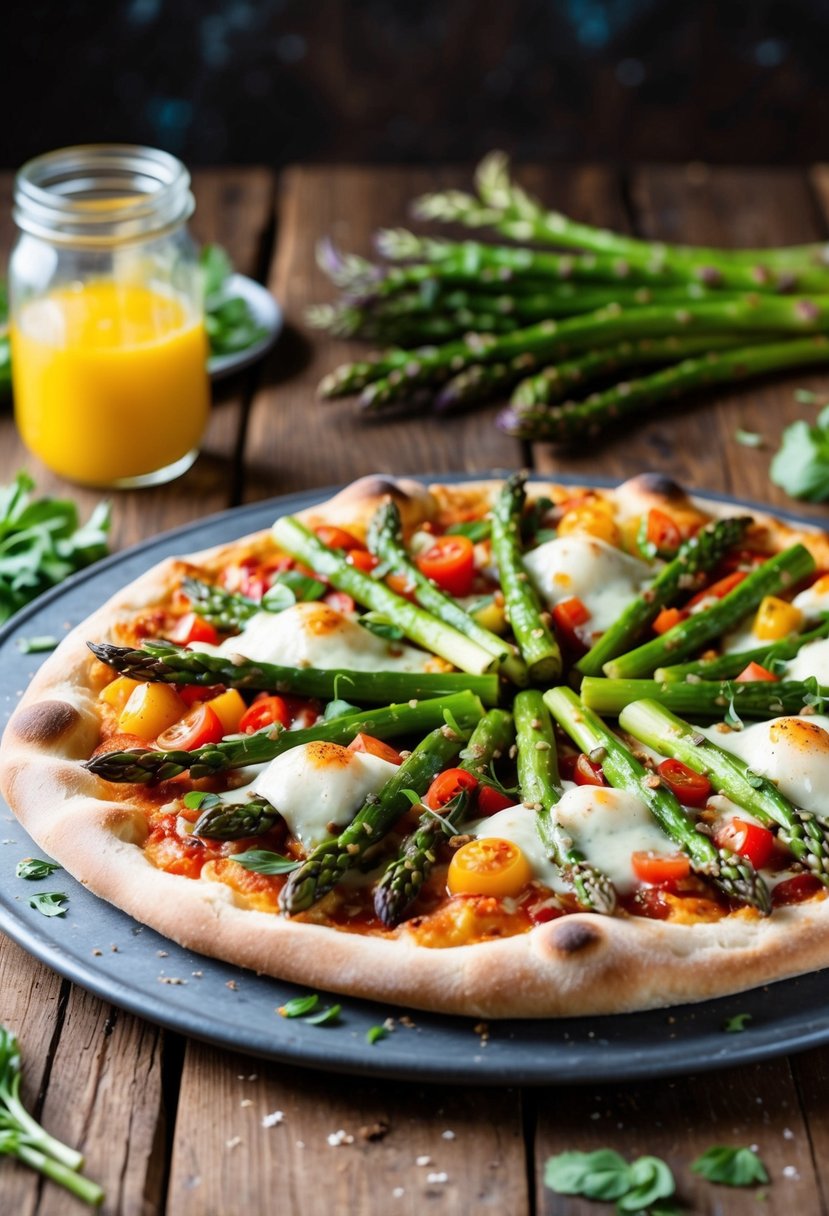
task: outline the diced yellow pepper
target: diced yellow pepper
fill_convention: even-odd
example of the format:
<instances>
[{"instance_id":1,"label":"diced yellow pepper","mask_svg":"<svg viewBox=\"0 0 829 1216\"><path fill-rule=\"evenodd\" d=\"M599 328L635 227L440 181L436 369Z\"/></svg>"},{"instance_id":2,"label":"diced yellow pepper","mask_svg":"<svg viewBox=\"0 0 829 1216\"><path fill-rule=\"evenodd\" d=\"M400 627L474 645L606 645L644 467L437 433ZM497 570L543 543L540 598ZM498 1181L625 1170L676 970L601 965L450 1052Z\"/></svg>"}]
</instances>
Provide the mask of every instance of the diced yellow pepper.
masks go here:
<instances>
[{"instance_id":1,"label":"diced yellow pepper","mask_svg":"<svg viewBox=\"0 0 829 1216\"><path fill-rule=\"evenodd\" d=\"M132 692L119 717L119 728L122 732L132 734L146 741L153 740L180 719L186 712L186 705L171 686L159 683L140 683Z\"/></svg>"},{"instance_id":2,"label":"diced yellow pepper","mask_svg":"<svg viewBox=\"0 0 829 1216\"><path fill-rule=\"evenodd\" d=\"M247 709L247 705L238 690L230 689L206 702L217 715L222 725L225 734L231 734L238 731L241 719Z\"/></svg>"},{"instance_id":3,"label":"diced yellow pepper","mask_svg":"<svg viewBox=\"0 0 829 1216\"><path fill-rule=\"evenodd\" d=\"M499 602L493 598L472 611L471 616L480 626L498 635L503 635L507 630L507 621L503 602Z\"/></svg>"},{"instance_id":4,"label":"diced yellow pepper","mask_svg":"<svg viewBox=\"0 0 829 1216\"><path fill-rule=\"evenodd\" d=\"M775 596L766 596L760 603L753 626L754 635L761 641L769 641L781 639L792 633L801 631L804 621L803 613L792 604Z\"/></svg>"},{"instance_id":5,"label":"diced yellow pepper","mask_svg":"<svg viewBox=\"0 0 829 1216\"><path fill-rule=\"evenodd\" d=\"M618 547L621 539L620 529L605 508L593 503L587 503L573 508L564 515L558 525L557 530L559 536L583 533L590 535L602 540L611 545Z\"/></svg>"},{"instance_id":6,"label":"diced yellow pepper","mask_svg":"<svg viewBox=\"0 0 829 1216\"><path fill-rule=\"evenodd\" d=\"M119 676L106 685L100 693L99 698L111 707L118 715L123 710L132 692L139 686L140 682L125 676Z\"/></svg>"}]
</instances>

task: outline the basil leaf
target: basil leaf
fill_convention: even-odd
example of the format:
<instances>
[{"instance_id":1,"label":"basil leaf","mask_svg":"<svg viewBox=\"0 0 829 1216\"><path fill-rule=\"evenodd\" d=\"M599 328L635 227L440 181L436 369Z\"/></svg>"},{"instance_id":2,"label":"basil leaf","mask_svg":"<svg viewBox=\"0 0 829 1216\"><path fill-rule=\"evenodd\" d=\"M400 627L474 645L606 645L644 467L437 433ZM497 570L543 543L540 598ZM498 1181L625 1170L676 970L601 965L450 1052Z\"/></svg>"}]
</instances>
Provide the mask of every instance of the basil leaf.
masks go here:
<instances>
[{"instance_id":1,"label":"basil leaf","mask_svg":"<svg viewBox=\"0 0 829 1216\"><path fill-rule=\"evenodd\" d=\"M278 573L275 577L271 590L277 586L283 586L289 588L293 593L296 602L314 601L319 599L327 590L326 585L315 577L304 574L297 570L286 570Z\"/></svg>"},{"instance_id":2,"label":"basil leaf","mask_svg":"<svg viewBox=\"0 0 829 1216\"><path fill-rule=\"evenodd\" d=\"M655 1201L672 1196L675 1191L675 1182L669 1166L659 1158L652 1156L643 1156L634 1161L629 1168L628 1177L630 1188L627 1193L618 1199L617 1208L620 1213L635 1213L650 1208Z\"/></svg>"},{"instance_id":3,"label":"basil leaf","mask_svg":"<svg viewBox=\"0 0 829 1216\"><path fill-rule=\"evenodd\" d=\"M296 597L292 589L283 583L275 582L264 595L261 602L261 607L270 612L279 613L291 607L297 602Z\"/></svg>"},{"instance_id":4,"label":"basil leaf","mask_svg":"<svg viewBox=\"0 0 829 1216\"><path fill-rule=\"evenodd\" d=\"M28 858L19 862L16 867L16 877L28 880L39 880L50 876L53 872L62 868L59 864L49 860L34 858Z\"/></svg>"},{"instance_id":5,"label":"basil leaf","mask_svg":"<svg viewBox=\"0 0 829 1216\"><path fill-rule=\"evenodd\" d=\"M818 419L819 425L811 426L803 420L796 421L784 430L780 448L771 461L770 477L773 482L794 497L813 502L820 502L829 499L829 431Z\"/></svg>"},{"instance_id":6,"label":"basil leaf","mask_svg":"<svg viewBox=\"0 0 829 1216\"><path fill-rule=\"evenodd\" d=\"M744 1187L768 1182L768 1174L762 1161L752 1149L746 1147L712 1146L691 1164L691 1170L710 1181L736 1187Z\"/></svg>"},{"instance_id":7,"label":"basil leaf","mask_svg":"<svg viewBox=\"0 0 829 1216\"><path fill-rule=\"evenodd\" d=\"M401 640L404 636L403 630L389 618L383 614L375 612L367 612L358 618L358 623L364 628L377 636L387 640Z\"/></svg>"},{"instance_id":8,"label":"basil leaf","mask_svg":"<svg viewBox=\"0 0 829 1216\"><path fill-rule=\"evenodd\" d=\"M359 712L359 707L337 697L326 704L323 714L323 721L328 721L355 712Z\"/></svg>"},{"instance_id":9,"label":"basil leaf","mask_svg":"<svg viewBox=\"0 0 829 1216\"><path fill-rule=\"evenodd\" d=\"M308 996L293 998L277 1009L280 1015L286 1018L293 1018L300 1017L314 1010L319 1003L320 999L319 994L309 994Z\"/></svg>"},{"instance_id":10,"label":"basil leaf","mask_svg":"<svg viewBox=\"0 0 829 1216\"><path fill-rule=\"evenodd\" d=\"M22 654L30 654L45 653L53 650L59 645L59 639L50 635L40 635L38 636L18 638L17 643L18 648Z\"/></svg>"},{"instance_id":11,"label":"basil leaf","mask_svg":"<svg viewBox=\"0 0 829 1216\"><path fill-rule=\"evenodd\" d=\"M66 905L69 897L65 894L58 892L41 892L29 898L29 906L47 917L64 916L66 912Z\"/></svg>"},{"instance_id":12,"label":"basil leaf","mask_svg":"<svg viewBox=\"0 0 829 1216\"><path fill-rule=\"evenodd\" d=\"M446 535L464 535L474 543L479 543L489 538L491 531L491 523L489 519L457 523L449 526L446 530Z\"/></svg>"},{"instance_id":13,"label":"basil leaf","mask_svg":"<svg viewBox=\"0 0 829 1216\"><path fill-rule=\"evenodd\" d=\"M248 850L241 853L229 855L230 859L241 865L247 870L264 875L278 875L291 872L300 866L300 862L292 858L273 852L265 850Z\"/></svg>"},{"instance_id":14,"label":"basil leaf","mask_svg":"<svg viewBox=\"0 0 829 1216\"><path fill-rule=\"evenodd\" d=\"M605 1200L617 1199L629 1190L629 1168L625 1160L617 1153L608 1148L588 1153L577 1151L564 1152L547 1160L544 1173L545 1186L561 1194L576 1195Z\"/></svg>"},{"instance_id":15,"label":"basil leaf","mask_svg":"<svg viewBox=\"0 0 829 1216\"><path fill-rule=\"evenodd\" d=\"M744 1031L748 1022L753 1021L751 1013L739 1013L727 1019L723 1027L724 1031L728 1033L738 1033Z\"/></svg>"},{"instance_id":16,"label":"basil leaf","mask_svg":"<svg viewBox=\"0 0 829 1216\"><path fill-rule=\"evenodd\" d=\"M333 1025L337 1023L343 1007L339 1004L335 1004L309 1017L303 1018L307 1024L317 1026L324 1026Z\"/></svg>"},{"instance_id":17,"label":"basil leaf","mask_svg":"<svg viewBox=\"0 0 829 1216\"><path fill-rule=\"evenodd\" d=\"M201 809L210 809L218 805L221 800L217 795L211 793L200 791L189 791L182 799L182 803L185 808L198 810Z\"/></svg>"}]
</instances>

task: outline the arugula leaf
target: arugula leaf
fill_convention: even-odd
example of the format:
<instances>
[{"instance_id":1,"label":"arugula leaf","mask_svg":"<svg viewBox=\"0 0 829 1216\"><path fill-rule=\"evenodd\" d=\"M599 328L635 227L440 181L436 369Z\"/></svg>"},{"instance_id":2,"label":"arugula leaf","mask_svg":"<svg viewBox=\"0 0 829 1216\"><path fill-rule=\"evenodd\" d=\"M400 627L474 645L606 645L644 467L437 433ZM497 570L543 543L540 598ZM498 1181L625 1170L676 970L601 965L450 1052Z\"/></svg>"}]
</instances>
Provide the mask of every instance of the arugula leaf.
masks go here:
<instances>
[{"instance_id":1,"label":"arugula leaf","mask_svg":"<svg viewBox=\"0 0 829 1216\"><path fill-rule=\"evenodd\" d=\"M54 872L62 868L59 864L50 860L35 858L27 858L17 863L15 877L27 880L38 880L49 877Z\"/></svg>"},{"instance_id":2,"label":"arugula leaf","mask_svg":"<svg viewBox=\"0 0 829 1216\"><path fill-rule=\"evenodd\" d=\"M738 1033L743 1032L746 1028L747 1023L753 1020L751 1013L739 1013L727 1019L723 1027L724 1031L728 1033Z\"/></svg>"},{"instance_id":3,"label":"arugula leaf","mask_svg":"<svg viewBox=\"0 0 829 1216\"><path fill-rule=\"evenodd\" d=\"M41 892L29 898L29 906L38 911L43 915L48 917L65 916L68 898L66 894L58 892Z\"/></svg>"},{"instance_id":4,"label":"arugula leaf","mask_svg":"<svg viewBox=\"0 0 829 1216\"><path fill-rule=\"evenodd\" d=\"M251 849L241 853L229 855L230 859L241 865L247 870L264 875L278 875L288 873L298 868L300 862L296 860L271 851Z\"/></svg>"},{"instance_id":5,"label":"arugula leaf","mask_svg":"<svg viewBox=\"0 0 829 1216\"><path fill-rule=\"evenodd\" d=\"M30 637L22 637L17 639L17 644L18 648L22 654L30 654L45 653L54 650L59 643L59 639L50 635L41 635Z\"/></svg>"},{"instance_id":6,"label":"arugula leaf","mask_svg":"<svg viewBox=\"0 0 829 1216\"><path fill-rule=\"evenodd\" d=\"M404 636L403 631L389 618L383 614L376 612L366 612L358 618L358 624L370 632L381 638L389 640L401 640Z\"/></svg>"},{"instance_id":7,"label":"arugula leaf","mask_svg":"<svg viewBox=\"0 0 829 1216\"><path fill-rule=\"evenodd\" d=\"M829 499L829 409L825 408L818 417L815 425L811 426L805 421L800 420L793 423L784 430L780 448L771 461L769 478L793 497L813 502L820 502Z\"/></svg>"},{"instance_id":8,"label":"arugula leaf","mask_svg":"<svg viewBox=\"0 0 829 1216\"><path fill-rule=\"evenodd\" d=\"M745 1187L770 1181L763 1163L754 1150L746 1147L712 1146L692 1163L691 1170L709 1181L736 1187Z\"/></svg>"},{"instance_id":9,"label":"arugula leaf","mask_svg":"<svg viewBox=\"0 0 829 1216\"><path fill-rule=\"evenodd\" d=\"M303 997L293 998L277 1009L282 1017L289 1018L293 1018L300 1017L311 1012L319 1004L320 998L318 994L313 993Z\"/></svg>"}]
</instances>

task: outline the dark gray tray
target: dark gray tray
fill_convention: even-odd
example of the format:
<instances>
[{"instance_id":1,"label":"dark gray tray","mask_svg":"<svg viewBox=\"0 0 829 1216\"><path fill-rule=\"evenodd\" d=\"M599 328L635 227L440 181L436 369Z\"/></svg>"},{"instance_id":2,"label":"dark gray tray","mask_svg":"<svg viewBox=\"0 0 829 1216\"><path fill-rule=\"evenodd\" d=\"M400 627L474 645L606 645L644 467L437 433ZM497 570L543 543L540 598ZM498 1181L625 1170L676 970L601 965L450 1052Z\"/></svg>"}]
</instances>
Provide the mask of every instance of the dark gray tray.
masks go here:
<instances>
[{"instance_id":1,"label":"dark gray tray","mask_svg":"<svg viewBox=\"0 0 829 1216\"><path fill-rule=\"evenodd\" d=\"M62 871L40 884L15 878L17 860L39 852L5 805L0 803L0 928L36 958L105 1000L176 1031L257 1056L342 1072L471 1084L545 1084L625 1080L734 1066L829 1042L829 972L818 973L721 1000L642 1014L568 1020L492 1022L485 1046L473 1020L414 1012L414 1029L398 1025L390 1036L372 1046L365 1039L367 1029L403 1012L393 1007L344 998L340 1024L320 1029L280 1017L275 1009L302 989L188 952L96 897ZM221 543L268 525L277 514L299 510L329 496L333 490L317 490L231 511L194 524L117 555L76 576L23 611L0 634L3 692L0 708L1 727L42 658L21 655L16 644L19 636L57 634L84 618L117 587L126 584L166 556ZM66 917L49 919L28 907L28 898L39 889L65 891L70 898ZM749 1013L752 1020L741 1034L724 1033L725 1020L738 1013Z\"/></svg>"}]
</instances>

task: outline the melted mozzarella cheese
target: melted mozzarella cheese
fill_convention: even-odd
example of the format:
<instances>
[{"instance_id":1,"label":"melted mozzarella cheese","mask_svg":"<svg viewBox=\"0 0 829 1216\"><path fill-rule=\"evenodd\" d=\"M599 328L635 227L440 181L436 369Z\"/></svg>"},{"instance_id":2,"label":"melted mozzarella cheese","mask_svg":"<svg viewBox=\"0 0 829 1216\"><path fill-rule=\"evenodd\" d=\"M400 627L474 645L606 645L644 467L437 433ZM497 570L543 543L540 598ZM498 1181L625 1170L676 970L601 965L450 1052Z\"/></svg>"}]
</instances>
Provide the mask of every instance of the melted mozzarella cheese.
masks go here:
<instances>
[{"instance_id":1,"label":"melted mozzarella cheese","mask_svg":"<svg viewBox=\"0 0 829 1216\"><path fill-rule=\"evenodd\" d=\"M814 676L820 684L829 685L829 639L822 639L807 644L801 648L794 658L787 662L783 679L801 681Z\"/></svg>"},{"instance_id":2,"label":"melted mozzarella cheese","mask_svg":"<svg viewBox=\"0 0 829 1216\"><path fill-rule=\"evenodd\" d=\"M818 579L808 588L797 595L793 600L793 604L802 611L809 621L815 621L822 613L829 613L829 576L823 576Z\"/></svg>"},{"instance_id":3,"label":"melted mozzarella cheese","mask_svg":"<svg viewBox=\"0 0 829 1216\"><path fill-rule=\"evenodd\" d=\"M322 603L304 602L296 604L280 613L258 612L248 621L243 633L225 640L217 649L198 644L197 649L226 655L239 654L254 661L297 667L314 667L324 669L404 671L413 672L425 671L434 657L403 643L380 638L351 619Z\"/></svg>"},{"instance_id":4,"label":"melted mozzarella cheese","mask_svg":"<svg viewBox=\"0 0 829 1216\"><path fill-rule=\"evenodd\" d=\"M592 615L587 627L593 632L603 632L611 624L651 577L653 573L647 564L594 537L579 535L571 535L550 540L524 555L524 564L536 589L551 606L572 597L580 598Z\"/></svg>"},{"instance_id":5,"label":"melted mozzarella cheese","mask_svg":"<svg viewBox=\"0 0 829 1216\"><path fill-rule=\"evenodd\" d=\"M466 828L468 833L479 838L496 838L509 840L520 848L530 866L534 878L554 891L561 892L571 889L564 880L559 869L547 855L536 826L536 811L519 804L505 809Z\"/></svg>"},{"instance_id":6,"label":"melted mozzarella cheese","mask_svg":"<svg viewBox=\"0 0 829 1216\"><path fill-rule=\"evenodd\" d=\"M753 724L740 731L722 732L713 727L702 730L714 743L742 759L754 772L773 781L783 795L800 808L824 815L829 813L829 719L821 714L796 717L782 717Z\"/></svg>"},{"instance_id":7,"label":"melted mozzarella cheese","mask_svg":"<svg viewBox=\"0 0 829 1216\"><path fill-rule=\"evenodd\" d=\"M568 791L554 808L555 817L589 861L606 874L621 893L633 889L637 884L631 859L634 852L652 852L658 855L671 855L677 852L677 845L667 837L655 822L645 802L634 794L612 788L580 786Z\"/></svg>"},{"instance_id":8,"label":"melted mozzarella cheese","mask_svg":"<svg viewBox=\"0 0 829 1216\"><path fill-rule=\"evenodd\" d=\"M316 741L296 747L276 757L248 788L265 798L278 810L293 835L307 848L329 837L333 825L340 829L348 824L370 794L376 794L397 770L397 765L369 753L352 751L335 743Z\"/></svg>"}]
</instances>

